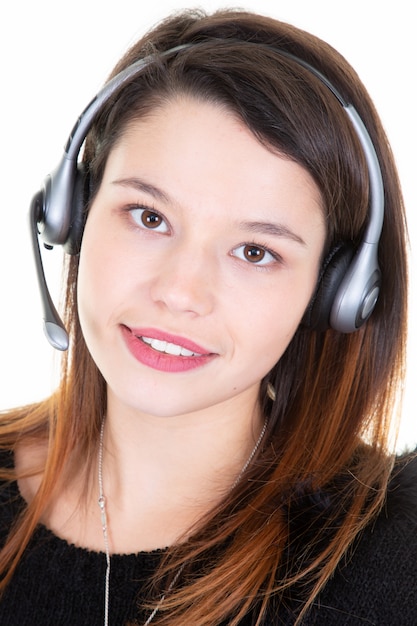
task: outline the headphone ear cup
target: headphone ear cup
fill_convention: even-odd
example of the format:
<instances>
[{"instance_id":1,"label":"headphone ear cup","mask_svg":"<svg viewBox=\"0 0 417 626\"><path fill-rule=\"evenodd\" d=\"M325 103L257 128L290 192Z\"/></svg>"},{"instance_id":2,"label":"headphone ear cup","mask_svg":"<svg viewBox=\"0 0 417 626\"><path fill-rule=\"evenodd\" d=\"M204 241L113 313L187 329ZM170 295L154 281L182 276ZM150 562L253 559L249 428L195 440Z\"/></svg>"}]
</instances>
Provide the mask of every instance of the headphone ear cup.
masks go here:
<instances>
[{"instance_id":1,"label":"headphone ear cup","mask_svg":"<svg viewBox=\"0 0 417 626\"><path fill-rule=\"evenodd\" d=\"M349 244L345 243L341 243L332 249L323 262L321 273L318 281L315 293L303 317L302 323L314 330L323 331L330 327L330 316L333 304L339 288L347 272L354 255L354 248Z\"/></svg>"},{"instance_id":2,"label":"headphone ear cup","mask_svg":"<svg viewBox=\"0 0 417 626\"><path fill-rule=\"evenodd\" d=\"M78 164L73 193L71 213L71 221L68 236L63 246L65 251L69 254L74 255L78 254L80 250L82 237L87 214L86 210L90 194L90 189L89 176L84 165L82 163Z\"/></svg>"}]
</instances>

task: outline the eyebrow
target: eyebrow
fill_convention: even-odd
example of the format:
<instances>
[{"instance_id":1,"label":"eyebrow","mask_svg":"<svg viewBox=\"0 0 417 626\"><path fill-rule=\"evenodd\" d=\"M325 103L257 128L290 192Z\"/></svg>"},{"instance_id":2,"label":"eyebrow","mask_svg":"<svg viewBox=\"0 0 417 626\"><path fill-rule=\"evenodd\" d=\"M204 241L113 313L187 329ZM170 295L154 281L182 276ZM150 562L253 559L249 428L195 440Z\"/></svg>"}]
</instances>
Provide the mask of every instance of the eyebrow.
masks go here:
<instances>
[{"instance_id":1,"label":"eyebrow","mask_svg":"<svg viewBox=\"0 0 417 626\"><path fill-rule=\"evenodd\" d=\"M284 224L264 221L245 221L238 224L239 229L247 231L251 233L256 233L275 236L277 237L290 239L304 246L307 245L303 238L297 234ZM129 177L112 181L112 184L132 188L150 195L156 199L166 203L170 202L170 197L164 191L157 187L136 177Z\"/></svg>"},{"instance_id":2,"label":"eyebrow","mask_svg":"<svg viewBox=\"0 0 417 626\"><path fill-rule=\"evenodd\" d=\"M126 187L130 187L139 191L144 192L150 195L156 199L160 200L166 203L170 200L169 196L159 188L136 177L129 177L127 178L119 179L112 181L112 184L121 186Z\"/></svg>"},{"instance_id":3,"label":"eyebrow","mask_svg":"<svg viewBox=\"0 0 417 626\"><path fill-rule=\"evenodd\" d=\"M304 246L307 245L303 238L297 234L287 226L285 224L259 221L247 221L239 223L239 227L243 230L253 233L257 233L290 239Z\"/></svg>"}]
</instances>

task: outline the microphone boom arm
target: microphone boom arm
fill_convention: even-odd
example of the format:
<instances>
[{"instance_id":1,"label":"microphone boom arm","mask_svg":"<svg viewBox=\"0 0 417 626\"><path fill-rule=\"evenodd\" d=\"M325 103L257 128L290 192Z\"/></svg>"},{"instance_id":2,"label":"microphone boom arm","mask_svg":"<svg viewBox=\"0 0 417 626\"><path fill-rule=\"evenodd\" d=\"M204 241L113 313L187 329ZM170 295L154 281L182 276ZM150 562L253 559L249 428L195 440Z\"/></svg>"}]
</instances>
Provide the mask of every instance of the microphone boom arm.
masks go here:
<instances>
[{"instance_id":1,"label":"microphone boom arm","mask_svg":"<svg viewBox=\"0 0 417 626\"><path fill-rule=\"evenodd\" d=\"M38 221L42 203L42 192L40 191L33 197L30 208L30 224L31 238L34 256L36 272L41 296L41 303L43 308L44 330L46 336L51 346L59 350L64 351L68 349L69 341L68 334L60 317L53 303L47 286L39 243Z\"/></svg>"}]
</instances>

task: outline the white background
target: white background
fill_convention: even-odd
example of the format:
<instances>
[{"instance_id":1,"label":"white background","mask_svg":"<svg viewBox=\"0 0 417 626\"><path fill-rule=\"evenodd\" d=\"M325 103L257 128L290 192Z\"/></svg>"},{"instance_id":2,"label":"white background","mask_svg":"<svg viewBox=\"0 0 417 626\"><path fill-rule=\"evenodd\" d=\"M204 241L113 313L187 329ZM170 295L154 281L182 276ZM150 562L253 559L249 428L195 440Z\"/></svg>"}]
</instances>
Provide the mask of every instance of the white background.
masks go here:
<instances>
[{"instance_id":1,"label":"white background","mask_svg":"<svg viewBox=\"0 0 417 626\"><path fill-rule=\"evenodd\" d=\"M1 88L0 92L1 154L0 328L0 407L5 408L43 398L49 394L56 384L57 354L48 344L43 334L41 314L28 234L27 213L31 197L58 161L65 141L77 117L102 84L112 67L128 46L157 21L175 10L197 6L209 10L224 7L224 2L206 0L195 5L187 1L161 0L150 2L127 0L73 0L63 3L50 0L24 0L19 2L3 2L0 9L0 40ZM415 292L417 226L416 211L417 195L415 181L417 135L415 95L417 49L413 3L408 0L350 0L347 4L329 0L249 0L240 6L290 22L323 38L342 52L356 69L367 86L378 108L396 156L407 206L412 250L411 267ZM416 333L411 322L409 371L403 420L397 449L413 446L417 441L413 388L417 348ZM56 298L61 254L56 250L48 254L46 265L53 292ZM415 306L412 301L410 321L415 318Z\"/></svg>"}]
</instances>

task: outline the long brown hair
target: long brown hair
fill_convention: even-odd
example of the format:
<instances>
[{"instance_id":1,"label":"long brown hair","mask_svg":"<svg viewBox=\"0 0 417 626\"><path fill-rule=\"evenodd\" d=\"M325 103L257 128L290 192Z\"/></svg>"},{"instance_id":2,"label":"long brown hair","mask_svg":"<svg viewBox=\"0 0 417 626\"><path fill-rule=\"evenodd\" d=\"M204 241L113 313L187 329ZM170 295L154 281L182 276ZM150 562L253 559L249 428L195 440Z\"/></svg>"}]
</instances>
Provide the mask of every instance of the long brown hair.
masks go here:
<instances>
[{"instance_id":1,"label":"long brown hair","mask_svg":"<svg viewBox=\"0 0 417 626\"><path fill-rule=\"evenodd\" d=\"M362 150L341 106L315 76L274 50L280 48L308 62L329 79L360 114L375 145L381 165L385 189L385 220L378 254L383 278L381 297L370 320L357 333L319 332L300 326L284 355L261 384L261 402L269 424L263 447L248 468L245 477L197 527L190 538L169 550L154 584L182 571L179 583L172 588L154 621L159 624L212 626L226 620L233 626L252 608L256 608L259 625L272 596L278 603L291 595L300 599L300 615L306 612L363 526L377 513L383 503L392 463L392 425L397 413L404 366L406 323L406 226L400 188L388 141L366 90L346 60L326 43L288 24L242 11L220 11L210 15L194 11L172 16L154 28L125 54L111 75L150 53L157 53L185 43L200 43L167 59L158 59L100 112L86 140L84 159L89 172L92 196L99 186L108 154L129 121L142 116L180 92L202 100L220 103L235 113L264 145L299 162L310 172L321 191L328 227L327 248L342 240L357 244L366 225L369 201L369 184ZM65 315L71 338L70 350L64 361L61 383L55 395L45 402L6 414L0 425L0 445L13 448L18 438L47 438L49 452L40 490L23 514L0 555L4 589L44 510L51 500L58 477L80 464L90 469L95 461L100 425L106 410L106 384L89 354L78 322L76 289L78 257L69 259ZM273 402L265 390L270 382L277 392ZM298 520L309 519L305 527Z\"/></svg>"}]
</instances>

